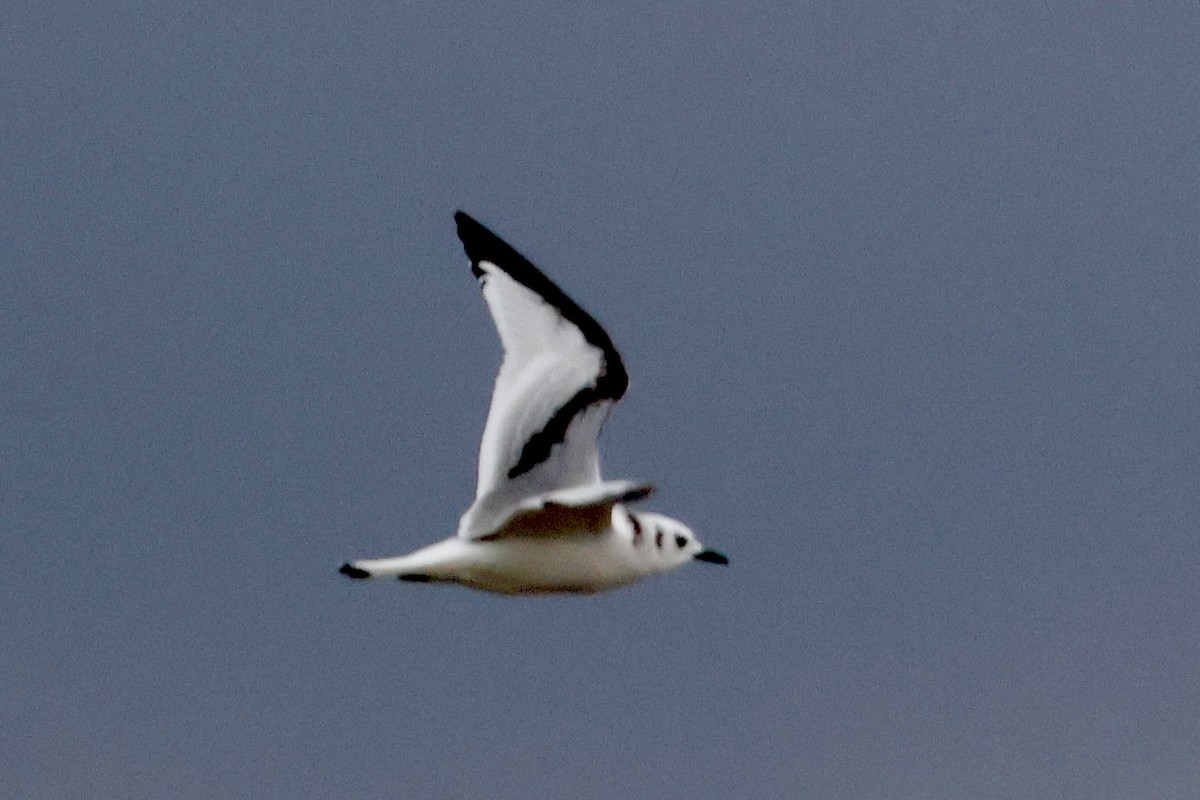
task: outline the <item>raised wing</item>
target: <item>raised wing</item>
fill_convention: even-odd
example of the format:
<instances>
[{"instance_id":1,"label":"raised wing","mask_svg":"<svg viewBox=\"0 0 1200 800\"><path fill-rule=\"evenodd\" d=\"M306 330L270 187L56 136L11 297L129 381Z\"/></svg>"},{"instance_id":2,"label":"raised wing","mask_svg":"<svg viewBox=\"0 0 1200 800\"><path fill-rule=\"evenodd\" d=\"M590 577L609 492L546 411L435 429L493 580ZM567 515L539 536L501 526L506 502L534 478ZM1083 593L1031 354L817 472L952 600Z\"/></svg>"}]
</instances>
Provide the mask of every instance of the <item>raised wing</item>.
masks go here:
<instances>
[{"instance_id":1,"label":"raised wing","mask_svg":"<svg viewBox=\"0 0 1200 800\"><path fill-rule=\"evenodd\" d=\"M478 539L497 530L528 497L600 482L597 437L611 407L624 394L629 380L620 356L602 327L517 251L466 213L456 213L457 230L496 325L504 351L481 444L476 500L460 521L459 536Z\"/></svg>"}]
</instances>

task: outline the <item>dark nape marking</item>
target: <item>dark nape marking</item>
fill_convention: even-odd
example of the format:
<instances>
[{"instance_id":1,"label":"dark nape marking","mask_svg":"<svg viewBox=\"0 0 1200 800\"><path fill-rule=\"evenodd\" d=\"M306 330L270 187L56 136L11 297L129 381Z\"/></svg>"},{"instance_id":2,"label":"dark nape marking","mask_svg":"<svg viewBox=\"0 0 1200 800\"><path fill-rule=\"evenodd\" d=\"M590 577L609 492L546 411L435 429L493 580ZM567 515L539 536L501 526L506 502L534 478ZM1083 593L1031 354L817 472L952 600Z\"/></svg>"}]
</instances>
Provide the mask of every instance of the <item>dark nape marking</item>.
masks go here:
<instances>
[{"instance_id":1,"label":"dark nape marking","mask_svg":"<svg viewBox=\"0 0 1200 800\"><path fill-rule=\"evenodd\" d=\"M636 516L629 514L629 518L633 528L633 542L636 546L642 542L642 527Z\"/></svg>"},{"instance_id":2,"label":"dark nape marking","mask_svg":"<svg viewBox=\"0 0 1200 800\"><path fill-rule=\"evenodd\" d=\"M531 470L548 458L554 446L563 442L573 419L592 405L605 400L618 401L627 389L629 379L622 360L610 338L597 321L572 300L544 274L500 237L465 213L460 211L455 214L458 235L471 262L473 274L478 278L485 274L478 264L483 261L490 262L557 309L564 319L577 327L587 342L602 352L601 368L594 384L583 388L553 414L541 431L533 434L523 447L517 462L508 472L508 478L512 479Z\"/></svg>"},{"instance_id":3,"label":"dark nape marking","mask_svg":"<svg viewBox=\"0 0 1200 800\"><path fill-rule=\"evenodd\" d=\"M406 582L411 582L426 583L431 582L434 580L432 576L421 574L402 574L398 576L398 580Z\"/></svg>"},{"instance_id":4,"label":"dark nape marking","mask_svg":"<svg viewBox=\"0 0 1200 800\"><path fill-rule=\"evenodd\" d=\"M360 580L372 577L368 571L355 567L349 563L345 563L339 568L338 572L352 579Z\"/></svg>"},{"instance_id":5,"label":"dark nape marking","mask_svg":"<svg viewBox=\"0 0 1200 800\"><path fill-rule=\"evenodd\" d=\"M661 549L663 544L663 531L658 531L655 536L655 543L656 547Z\"/></svg>"},{"instance_id":6,"label":"dark nape marking","mask_svg":"<svg viewBox=\"0 0 1200 800\"><path fill-rule=\"evenodd\" d=\"M687 543L687 539L684 535L676 534L675 541L677 548L682 549Z\"/></svg>"}]
</instances>

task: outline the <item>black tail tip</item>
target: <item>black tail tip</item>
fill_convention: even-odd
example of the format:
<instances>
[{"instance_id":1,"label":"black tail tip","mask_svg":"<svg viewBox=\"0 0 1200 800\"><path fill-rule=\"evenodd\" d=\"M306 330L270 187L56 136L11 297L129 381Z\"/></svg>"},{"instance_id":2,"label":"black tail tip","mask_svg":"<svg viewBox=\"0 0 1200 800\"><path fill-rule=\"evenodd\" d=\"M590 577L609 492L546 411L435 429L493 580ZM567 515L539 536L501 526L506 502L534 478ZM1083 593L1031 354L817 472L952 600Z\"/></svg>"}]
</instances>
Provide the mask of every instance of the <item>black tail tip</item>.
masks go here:
<instances>
[{"instance_id":1,"label":"black tail tip","mask_svg":"<svg viewBox=\"0 0 1200 800\"><path fill-rule=\"evenodd\" d=\"M352 579L360 580L368 578L371 576L368 571L358 568L349 563L345 563L339 568L338 572Z\"/></svg>"}]
</instances>

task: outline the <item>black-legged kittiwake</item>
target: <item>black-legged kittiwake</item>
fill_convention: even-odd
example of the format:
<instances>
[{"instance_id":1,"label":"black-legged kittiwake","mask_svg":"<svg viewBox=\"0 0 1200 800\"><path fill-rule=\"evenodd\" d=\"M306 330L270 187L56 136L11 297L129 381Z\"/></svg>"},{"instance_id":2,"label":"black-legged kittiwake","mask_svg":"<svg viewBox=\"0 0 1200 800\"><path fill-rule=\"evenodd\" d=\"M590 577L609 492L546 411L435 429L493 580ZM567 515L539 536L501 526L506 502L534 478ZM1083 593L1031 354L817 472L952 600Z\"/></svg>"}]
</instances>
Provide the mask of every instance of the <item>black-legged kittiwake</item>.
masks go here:
<instances>
[{"instance_id":1,"label":"black-legged kittiwake","mask_svg":"<svg viewBox=\"0 0 1200 800\"><path fill-rule=\"evenodd\" d=\"M513 248L466 213L455 214L458 233L500 335L504 353L482 439L475 501L461 518L456 535L404 556L352 561L339 568L349 578L395 577L407 581L456 583L496 593L592 593L626 585L696 560L727 565L726 556L703 547L686 524L659 514L628 509L625 505L648 497L653 487L625 480L602 480L599 467L598 438L604 420L628 387L628 376L620 355L601 325Z\"/></svg>"}]
</instances>

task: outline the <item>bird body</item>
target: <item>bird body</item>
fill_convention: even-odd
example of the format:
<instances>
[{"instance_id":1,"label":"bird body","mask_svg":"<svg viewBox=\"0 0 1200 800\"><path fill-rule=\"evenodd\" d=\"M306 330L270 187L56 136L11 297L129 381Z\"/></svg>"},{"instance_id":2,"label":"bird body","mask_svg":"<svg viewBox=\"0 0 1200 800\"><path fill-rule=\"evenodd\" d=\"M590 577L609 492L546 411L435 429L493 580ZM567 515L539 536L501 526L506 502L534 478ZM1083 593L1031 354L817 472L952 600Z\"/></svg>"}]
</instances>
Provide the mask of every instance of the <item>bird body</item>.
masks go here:
<instances>
[{"instance_id":1,"label":"bird body","mask_svg":"<svg viewBox=\"0 0 1200 800\"><path fill-rule=\"evenodd\" d=\"M634 583L652 574L683 565L703 551L693 537L683 534L683 526L657 514L630 511L619 504L612 506L611 521L600 529L561 533L510 536L491 540L468 540L456 536L438 542L404 556L354 562L349 568L367 571L371 577L392 575L402 580L422 582L451 582L501 594L593 593ZM682 546L666 531L677 525L679 535L686 537Z\"/></svg>"}]
</instances>

